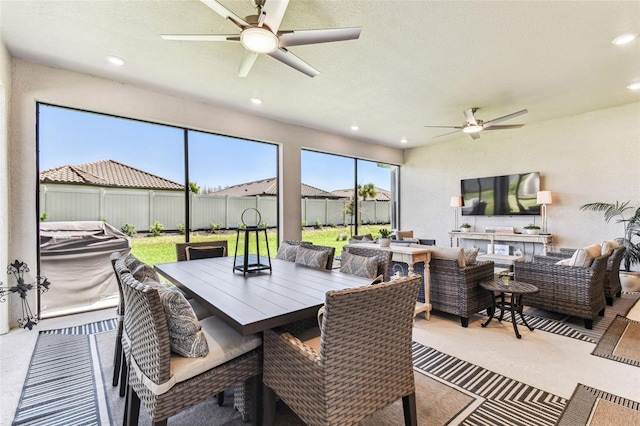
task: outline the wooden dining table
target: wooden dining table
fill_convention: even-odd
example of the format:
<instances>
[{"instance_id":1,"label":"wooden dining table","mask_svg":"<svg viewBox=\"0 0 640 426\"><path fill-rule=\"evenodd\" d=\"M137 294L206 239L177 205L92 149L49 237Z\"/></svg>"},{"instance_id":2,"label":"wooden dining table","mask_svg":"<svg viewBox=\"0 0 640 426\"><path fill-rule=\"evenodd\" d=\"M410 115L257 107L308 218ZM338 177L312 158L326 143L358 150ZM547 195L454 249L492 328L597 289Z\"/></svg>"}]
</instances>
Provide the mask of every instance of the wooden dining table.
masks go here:
<instances>
[{"instance_id":1,"label":"wooden dining table","mask_svg":"<svg viewBox=\"0 0 640 426\"><path fill-rule=\"evenodd\" d=\"M272 267L271 272L265 271L243 274L233 270L233 256L154 265L157 272L210 310L214 314L222 319L241 334L248 335L293 322L315 316L319 308L324 305L325 295L328 291L359 287L371 284L371 280L342 273L336 270L318 270L280 259L271 259Z\"/></svg>"}]
</instances>

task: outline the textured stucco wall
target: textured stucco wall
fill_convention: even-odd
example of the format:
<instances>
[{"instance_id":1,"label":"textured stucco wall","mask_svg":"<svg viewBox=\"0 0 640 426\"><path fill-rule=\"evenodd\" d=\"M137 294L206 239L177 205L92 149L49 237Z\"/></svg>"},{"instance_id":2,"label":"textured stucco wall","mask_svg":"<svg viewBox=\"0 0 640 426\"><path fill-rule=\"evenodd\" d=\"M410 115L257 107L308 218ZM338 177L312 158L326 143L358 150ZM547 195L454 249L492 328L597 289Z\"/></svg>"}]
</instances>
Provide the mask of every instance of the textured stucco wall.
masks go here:
<instances>
[{"instance_id":1,"label":"textured stucco wall","mask_svg":"<svg viewBox=\"0 0 640 426\"><path fill-rule=\"evenodd\" d=\"M9 244L9 257L19 257L35 269L37 244L35 195L37 180L35 143L36 101L164 124L168 124L233 136L277 143L281 146L279 164L283 185L283 195L280 199L280 225L284 239L301 239L300 150L307 148L338 154L398 164L403 160L403 150L368 143L238 112L83 74L48 67L14 58L12 73L12 98L11 105L9 169L10 174L9 191L11 195L9 217L12 232Z\"/></svg>"},{"instance_id":2,"label":"textured stucco wall","mask_svg":"<svg viewBox=\"0 0 640 426\"><path fill-rule=\"evenodd\" d=\"M541 172L541 188L552 191L553 203L547 207L548 229L554 236L554 245L561 247L580 247L622 235L622 224L605 224L601 213L580 211L579 206L592 202L610 202L630 200L635 207L640 206L640 102L525 126L521 129L485 132L477 142L465 135L407 151L402 172L402 222L405 229L413 228L417 236L436 239L439 245L449 245L448 231L454 226L454 210L450 206L450 197L460 194L460 179L537 171ZM533 221L531 217L517 216L487 217L467 216L459 219L459 223L468 222L478 231L483 231L486 226L513 226L519 229ZM540 224L541 216L535 216L536 223Z\"/></svg>"}]
</instances>

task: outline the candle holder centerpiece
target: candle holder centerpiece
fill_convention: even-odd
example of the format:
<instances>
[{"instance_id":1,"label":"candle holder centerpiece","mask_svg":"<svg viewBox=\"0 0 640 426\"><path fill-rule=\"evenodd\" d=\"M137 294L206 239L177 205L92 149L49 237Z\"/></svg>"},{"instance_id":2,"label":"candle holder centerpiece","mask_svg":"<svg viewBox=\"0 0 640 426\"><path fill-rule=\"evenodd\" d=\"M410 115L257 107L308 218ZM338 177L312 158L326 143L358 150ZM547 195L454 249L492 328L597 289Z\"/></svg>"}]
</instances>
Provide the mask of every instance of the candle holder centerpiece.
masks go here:
<instances>
[{"instance_id":1,"label":"candle holder centerpiece","mask_svg":"<svg viewBox=\"0 0 640 426\"><path fill-rule=\"evenodd\" d=\"M241 215L241 223L237 230L236 244L233 269L244 274L266 270L270 272L272 268L269 248L266 224L262 222L260 212L254 208L246 208ZM264 244L266 248L266 256L261 256L260 243L261 237L264 237ZM250 247L253 239L255 242L255 253L251 253ZM243 248L241 256L238 256L238 251L241 244Z\"/></svg>"}]
</instances>

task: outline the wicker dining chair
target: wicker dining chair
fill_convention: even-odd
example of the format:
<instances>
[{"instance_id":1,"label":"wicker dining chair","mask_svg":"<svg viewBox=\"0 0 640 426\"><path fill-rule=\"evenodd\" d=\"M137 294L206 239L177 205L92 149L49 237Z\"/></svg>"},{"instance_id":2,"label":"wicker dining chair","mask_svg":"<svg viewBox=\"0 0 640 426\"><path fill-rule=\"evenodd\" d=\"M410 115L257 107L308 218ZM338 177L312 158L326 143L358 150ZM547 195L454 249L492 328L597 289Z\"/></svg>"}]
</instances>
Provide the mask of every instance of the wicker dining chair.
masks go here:
<instances>
[{"instance_id":1,"label":"wicker dining chair","mask_svg":"<svg viewBox=\"0 0 640 426\"><path fill-rule=\"evenodd\" d=\"M377 275L382 275L385 282L390 280L391 274L393 252L364 247L346 247L344 250L349 253L354 255L366 257L378 257L378 266Z\"/></svg>"},{"instance_id":2,"label":"wicker dining chair","mask_svg":"<svg viewBox=\"0 0 640 426\"><path fill-rule=\"evenodd\" d=\"M124 323L124 316L125 306L124 297L120 275L116 270L116 261L121 259L121 252L113 252L110 258L118 286L119 298L119 302L117 308L117 328L114 352L114 365L112 381L112 385L115 387L120 383L119 393L121 397L125 395L126 387L126 375L127 373L125 360L125 356L122 344L122 339Z\"/></svg>"},{"instance_id":3,"label":"wicker dining chair","mask_svg":"<svg viewBox=\"0 0 640 426\"><path fill-rule=\"evenodd\" d=\"M298 333L295 324L277 329L265 331L263 378L265 397L265 425L275 425L275 399L277 394L307 425L347 425L356 424L371 414L402 398L406 425L417 425L414 375L412 357L412 330L415 302L422 277L412 276L385 283L351 289L331 291L326 294L322 324ZM373 306L376 314L370 315Z\"/></svg>"},{"instance_id":4,"label":"wicker dining chair","mask_svg":"<svg viewBox=\"0 0 640 426\"><path fill-rule=\"evenodd\" d=\"M227 255L228 251L228 245L227 240L220 240L218 241L208 241L198 242L178 243L176 245L176 253L177 261L187 261L190 257L188 252L192 247L194 250L200 250L212 248L223 247L222 253L216 250L211 250L211 253L203 253L203 255L198 256L198 258L213 257L223 257Z\"/></svg>"},{"instance_id":5,"label":"wicker dining chair","mask_svg":"<svg viewBox=\"0 0 640 426\"><path fill-rule=\"evenodd\" d=\"M262 368L262 351L258 336L245 337L238 334L230 337L234 342L220 342L220 336L230 336L234 332L229 328L220 334L207 328L207 321L221 321L213 316L201 322L204 332L211 331L206 338L209 343L216 339L216 344L209 344L209 351L216 350L218 345L231 345L236 348L247 343L244 339L249 339L255 348L236 356L218 365L209 362L220 355L211 353L203 358L187 358L172 354L166 315L157 288L140 283L130 273L122 272L121 277L125 302L124 335L127 341L125 345L129 362L129 369L125 420L127 425L138 425L140 402L144 404L154 425L166 425L168 418L238 383L250 382L253 390L251 397L251 410L246 406L240 408L244 418L250 418L257 426L261 421L261 400L259 381ZM220 323L211 323L212 328L225 327Z\"/></svg>"}]
</instances>

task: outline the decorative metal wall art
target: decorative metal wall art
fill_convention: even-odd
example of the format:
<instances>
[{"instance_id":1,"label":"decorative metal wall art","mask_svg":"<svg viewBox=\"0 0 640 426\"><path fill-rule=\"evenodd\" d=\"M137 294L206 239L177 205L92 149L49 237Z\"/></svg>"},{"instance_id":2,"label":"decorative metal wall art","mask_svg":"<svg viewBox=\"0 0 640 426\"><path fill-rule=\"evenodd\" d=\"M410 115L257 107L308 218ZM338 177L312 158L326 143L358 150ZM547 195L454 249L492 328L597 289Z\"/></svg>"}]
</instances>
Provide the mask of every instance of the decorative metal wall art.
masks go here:
<instances>
[{"instance_id":1,"label":"decorative metal wall art","mask_svg":"<svg viewBox=\"0 0 640 426\"><path fill-rule=\"evenodd\" d=\"M31 330L39 321L37 316L32 312L27 299L27 292L35 287L40 294L47 292L49 289L50 283L45 276L37 276L35 282L29 283L25 283L24 274L29 271L27 264L20 261L16 260L7 267L7 274L14 277L16 281L16 285L11 287L7 286L2 286L0 281L0 302L6 302L7 296L11 293L17 293L22 300L22 317L17 320L20 327Z\"/></svg>"}]
</instances>

